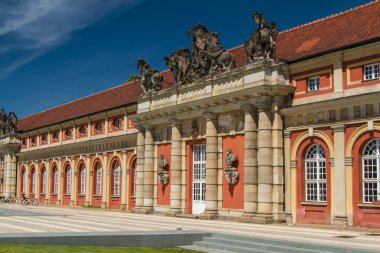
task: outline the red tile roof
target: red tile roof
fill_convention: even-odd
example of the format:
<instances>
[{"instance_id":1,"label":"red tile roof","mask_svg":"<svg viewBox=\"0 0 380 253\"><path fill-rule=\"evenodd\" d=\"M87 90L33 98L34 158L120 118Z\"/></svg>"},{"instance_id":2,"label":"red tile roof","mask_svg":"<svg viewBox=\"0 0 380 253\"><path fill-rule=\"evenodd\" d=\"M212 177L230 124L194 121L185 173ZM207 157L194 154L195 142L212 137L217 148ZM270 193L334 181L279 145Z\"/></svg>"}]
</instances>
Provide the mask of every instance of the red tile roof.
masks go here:
<instances>
[{"instance_id":1,"label":"red tile roof","mask_svg":"<svg viewBox=\"0 0 380 253\"><path fill-rule=\"evenodd\" d=\"M338 14L281 32L278 36L277 41L277 59L286 60L295 60L351 45L368 41L372 39L380 38L380 25L378 25L380 18L380 2L377 1L360 6ZM19 130L23 132L77 118L87 115L134 103L136 103L141 92L141 88L137 82L131 82L104 91L27 117L19 120L18 125ZM235 56L235 68L243 66L247 63L247 57L243 45L227 50ZM171 71L167 70L162 72L164 78L163 87L164 89L176 84Z\"/></svg>"}]
</instances>

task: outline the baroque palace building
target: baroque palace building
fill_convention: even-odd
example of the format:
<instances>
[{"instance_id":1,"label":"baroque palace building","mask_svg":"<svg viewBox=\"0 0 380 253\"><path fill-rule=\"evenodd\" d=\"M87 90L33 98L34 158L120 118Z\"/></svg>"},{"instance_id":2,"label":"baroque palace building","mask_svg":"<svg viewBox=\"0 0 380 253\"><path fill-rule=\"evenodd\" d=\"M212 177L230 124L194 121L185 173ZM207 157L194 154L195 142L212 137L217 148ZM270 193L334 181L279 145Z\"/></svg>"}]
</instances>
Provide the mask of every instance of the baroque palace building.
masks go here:
<instances>
[{"instance_id":1,"label":"baroque palace building","mask_svg":"<svg viewBox=\"0 0 380 253\"><path fill-rule=\"evenodd\" d=\"M379 75L380 53L380 2L376 1L347 11L281 32L261 14L255 13L253 18L258 27L243 45L227 50L222 49L218 34L199 24L188 32L193 38L191 49L179 49L164 59L171 70L159 72L151 68L146 61L139 59L137 64L141 76L136 80L104 91L18 120L17 131L5 130L0 141L0 184L1 196L25 195L51 205L84 206L129 210L138 213L158 212L179 216L198 216L205 219L230 218L245 222L269 223L274 222L330 224L349 226L380 227L380 84ZM6 126L10 120L3 111L2 123Z\"/></svg>"}]
</instances>

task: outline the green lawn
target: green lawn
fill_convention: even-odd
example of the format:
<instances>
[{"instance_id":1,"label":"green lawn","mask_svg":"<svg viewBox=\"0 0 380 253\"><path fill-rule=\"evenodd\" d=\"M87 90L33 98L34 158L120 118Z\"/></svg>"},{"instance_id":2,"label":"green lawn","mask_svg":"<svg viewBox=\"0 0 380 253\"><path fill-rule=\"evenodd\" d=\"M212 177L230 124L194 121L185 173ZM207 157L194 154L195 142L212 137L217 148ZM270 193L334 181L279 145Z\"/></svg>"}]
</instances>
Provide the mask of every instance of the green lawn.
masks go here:
<instances>
[{"instance_id":1,"label":"green lawn","mask_svg":"<svg viewBox=\"0 0 380 253\"><path fill-rule=\"evenodd\" d=\"M196 251L192 251L179 248L139 248L117 247L111 247L89 246L71 246L49 245L36 245L14 244L0 244L0 253L36 253L80 253L84 252L97 253L155 253L190 253Z\"/></svg>"}]
</instances>

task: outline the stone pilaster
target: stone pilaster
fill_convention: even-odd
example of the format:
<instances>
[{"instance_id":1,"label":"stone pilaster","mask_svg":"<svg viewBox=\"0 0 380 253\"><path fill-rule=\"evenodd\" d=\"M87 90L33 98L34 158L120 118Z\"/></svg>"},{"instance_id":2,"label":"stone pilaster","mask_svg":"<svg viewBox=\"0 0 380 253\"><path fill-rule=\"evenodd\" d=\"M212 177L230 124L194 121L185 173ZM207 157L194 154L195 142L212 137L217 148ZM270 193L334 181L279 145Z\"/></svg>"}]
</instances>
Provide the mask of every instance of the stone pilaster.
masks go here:
<instances>
[{"instance_id":1,"label":"stone pilaster","mask_svg":"<svg viewBox=\"0 0 380 253\"><path fill-rule=\"evenodd\" d=\"M206 201L206 205L204 213L202 213L200 217L203 219L214 219L218 217L218 170L218 166L217 131L217 115L211 112L206 112L202 115L206 118L206 195L205 197Z\"/></svg>"},{"instance_id":2,"label":"stone pilaster","mask_svg":"<svg viewBox=\"0 0 380 253\"><path fill-rule=\"evenodd\" d=\"M108 154L106 153L103 154L103 159L102 182L102 201L101 208L106 208L109 206L108 203L109 198L108 195L109 190L108 189L109 176L108 159Z\"/></svg>"},{"instance_id":3,"label":"stone pilaster","mask_svg":"<svg viewBox=\"0 0 380 253\"><path fill-rule=\"evenodd\" d=\"M268 96L262 96L257 100L258 114L258 210L255 222L262 223L269 223L273 222L273 163L272 140L272 125L271 116L272 98Z\"/></svg>"},{"instance_id":4,"label":"stone pilaster","mask_svg":"<svg viewBox=\"0 0 380 253\"><path fill-rule=\"evenodd\" d=\"M170 120L172 130L171 139L171 155L170 178L170 188L171 186L170 193L170 211L166 214L173 216L177 214L181 213L182 195L182 149L181 122L175 119Z\"/></svg>"},{"instance_id":5,"label":"stone pilaster","mask_svg":"<svg viewBox=\"0 0 380 253\"><path fill-rule=\"evenodd\" d=\"M144 200L143 213L153 213L154 203L154 143L153 134L154 128L149 125L145 125L145 150L144 154L145 159L144 168L144 188L143 186L144 192Z\"/></svg>"},{"instance_id":6,"label":"stone pilaster","mask_svg":"<svg viewBox=\"0 0 380 253\"><path fill-rule=\"evenodd\" d=\"M126 210L127 191L127 152L125 151L122 152L121 171L121 208L122 210Z\"/></svg>"},{"instance_id":7,"label":"stone pilaster","mask_svg":"<svg viewBox=\"0 0 380 253\"><path fill-rule=\"evenodd\" d=\"M136 203L135 207L133 211L136 212L140 212L143 207L144 203L144 166L145 158L144 160L145 146L145 136L144 131L145 131L140 125L136 125L139 131L137 135L137 151L136 172L136 192L134 193L136 198Z\"/></svg>"},{"instance_id":8,"label":"stone pilaster","mask_svg":"<svg viewBox=\"0 0 380 253\"><path fill-rule=\"evenodd\" d=\"M71 170L71 187L70 194L71 192L70 205L73 206L74 206L76 201L76 193L77 177L78 179L76 168L76 162L74 157L72 157L70 162Z\"/></svg>"},{"instance_id":9,"label":"stone pilaster","mask_svg":"<svg viewBox=\"0 0 380 253\"><path fill-rule=\"evenodd\" d=\"M345 125L334 125L332 127L334 131L334 151L335 149L334 165L331 170L332 178L332 194L331 203L332 223L336 225L340 225L347 226L346 200L346 177L345 154Z\"/></svg>"},{"instance_id":10,"label":"stone pilaster","mask_svg":"<svg viewBox=\"0 0 380 253\"><path fill-rule=\"evenodd\" d=\"M26 167L25 165L26 171L26 183L25 196L29 197L30 191L30 178L29 163L26 163Z\"/></svg>"},{"instance_id":11,"label":"stone pilaster","mask_svg":"<svg viewBox=\"0 0 380 253\"><path fill-rule=\"evenodd\" d=\"M57 203L55 204L60 205L61 205L62 201L63 190L62 188L63 184L62 183L63 176L62 167L62 161L60 158L58 161L58 190Z\"/></svg>"},{"instance_id":12,"label":"stone pilaster","mask_svg":"<svg viewBox=\"0 0 380 253\"><path fill-rule=\"evenodd\" d=\"M86 159L86 177L85 199L85 206L89 207L91 204L90 198L91 196L91 181L92 183L91 176L91 162L90 155L88 155ZM91 131L90 128L89 131Z\"/></svg>"},{"instance_id":13,"label":"stone pilaster","mask_svg":"<svg viewBox=\"0 0 380 253\"><path fill-rule=\"evenodd\" d=\"M245 121L244 124L244 209L243 218L249 218L249 219L257 213L258 197L257 165L258 165L257 152L257 113L257 109L251 105L247 104L242 106L241 108L244 112Z\"/></svg>"},{"instance_id":14,"label":"stone pilaster","mask_svg":"<svg viewBox=\"0 0 380 253\"><path fill-rule=\"evenodd\" d=\"M284 151L285 171L285 207L286 219L287 223L291 223L293 222L292 218L291 205L291 131L285 131L284 134Z\"/></svg>"},{"instance_id":15,"label":"stone pilaster","mask_svg":"<svg viewBox=\"0 0 380 253\"><path fill-rule=\"evenodd\" d=\"M50 184L51 186L51 176L50 163L48 160L46 163L45 174L46 172L46 180L45 197L45 204L49 204L50 203L51 189Z\"/></svg>"},{"instance_id":16,"label":"stone pilaster","mask_svg":"<svg viewBox=\"0 0 380 253\"><path fill-rule=\"evenodd\" d=\"M281 115L280 110L284 105L285 97L279 96L275 96L273 100L272 112L273 116L272 131L272 137L273 177L273 185L272 198L273 204L272 209L275 222L282 222L286 220L286 216L284 210L284 167L283 146L284 142L283 137L283 120Z\"/></svg>"}]
</instances>

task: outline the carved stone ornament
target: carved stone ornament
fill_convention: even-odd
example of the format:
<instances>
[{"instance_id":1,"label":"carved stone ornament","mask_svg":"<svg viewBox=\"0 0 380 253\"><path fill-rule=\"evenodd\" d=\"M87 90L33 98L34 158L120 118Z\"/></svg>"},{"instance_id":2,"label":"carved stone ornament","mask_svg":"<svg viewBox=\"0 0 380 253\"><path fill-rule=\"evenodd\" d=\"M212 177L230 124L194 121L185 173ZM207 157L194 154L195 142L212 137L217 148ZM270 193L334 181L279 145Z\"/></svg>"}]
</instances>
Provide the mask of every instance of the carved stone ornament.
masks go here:
<instances>
[{"instance_id":1,"label":"carved stone ornament","mask_svg":"<svg viewBox=\"0 0 380 253\"><path fill-rule=\"evenodd\" d=\"M178 85L189 83L206 76L231 69L234 64L234 56L224 50L220 43L219 34L216 32L211 32L204 26L198 23L193 29L187 32L188 35L192 36L192 52L186 48L179 49L171 54L170 57L164 57L164 60L171 70L174 76Z\"/></svg>"},{"instance_id":2,"label":"carved stone ornament","mask_svg":"<svg viewBox=\"0 0 380 253\"><path fill-rule=\"evenodd\" d=\"M276 55L276 40L279 30L276 25L276 24L273 20L269 26L264 15L257 12L253 14L253 18L258 27L256 32L252 33L249 38L245 41L244 46L248 57L248 61L251 62L265 59L269 59L274 60Z\"/></svg>"},{"instance_id":3,"label":"carved stone ornament","mask_svg":"<svg viewBox=\"0 0 380 253\"><path fill-rule=\"evenodd\" d=\"M225 174L227 181L229 185L233 185L237 184L239 177L238 169L236 167L236 162L238 161L238 157L236 155L232 154L232 151L229 147L226 151L227 154L226 155L225 161L227 166L225 170Z\"/></svg>"},{"instance_id":4,"label":"carved stone ornament","mask_svg":"<svg viewBox=\"0 0 380 253\"><path fill-rule=\"evenodd\" d=\"M137 68L138 68L140 72L140 76L138 78L143 91L143 95L153 91L157 91L161 90L162 86L161 86L163 79L162 74L156 70L152 68L151 67L144 59L138 59L137 62Z\"/></svg>"},{"instance_id":5,"label":"carved stone ornament","mask_svg":"<svg viewBox=\"0 0 380 253\"><path fill-rule=\"evenodd\" d=\"M4 109L1 109L0 112L0 135L9 134L15 134L17 131L17 117L15 113L13 112L11 112L7 115Z\"/></svg>"},{"instance_id":6,"label":"carved stone ornament","mask_svg":"<svg viewBox=\"0 0 380 253\"><path fill-rule=\"evenodd\" d=\"M191 136L194 138L196 138L198 134L198 124L197 120L193 120L191 126Z\"/></svg>"},{"instance_id":7,"label":"carved stone ornament","mask_svg":"<svg viewBox=\"0 0 380 253\"><path fill-rule=\"evenodd\" d=\"M165 159L163 154L160 154L160 159L158 163L159 169L158 174L158 179L160 183L164 185L168 184L169 180L168 163L169 162Z\"/></svg>"}]
</instances>

